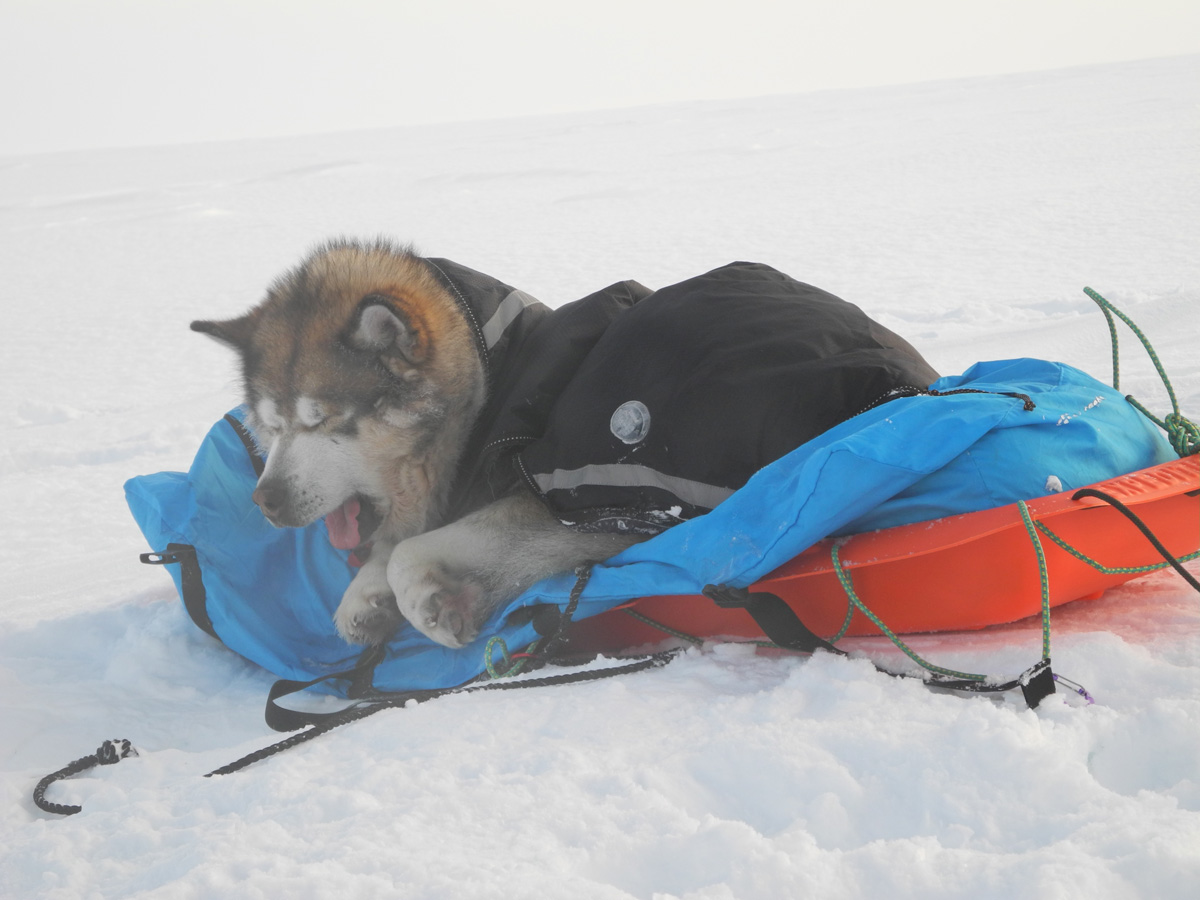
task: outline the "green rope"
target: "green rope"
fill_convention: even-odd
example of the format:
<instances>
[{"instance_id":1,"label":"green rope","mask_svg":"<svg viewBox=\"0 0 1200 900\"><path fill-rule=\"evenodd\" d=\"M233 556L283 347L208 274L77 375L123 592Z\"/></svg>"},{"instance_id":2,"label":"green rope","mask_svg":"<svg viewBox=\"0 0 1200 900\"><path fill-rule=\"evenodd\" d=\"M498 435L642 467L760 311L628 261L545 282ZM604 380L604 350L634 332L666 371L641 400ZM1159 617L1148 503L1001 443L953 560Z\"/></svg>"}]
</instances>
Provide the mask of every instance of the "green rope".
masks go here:
<instances>
[{"instance_id":1,"label":"green rope","mask_svg":"<svg viewBox=\"0 0 1200 900\"><path fill-rule=\"evenodd\" d=\"M1091 558L1075 548L1054 532L1042 522L1037 522L1036 526L1039 531L1067 553L1105 575L1141 574L1168 568L1171 564L1167 562L1163 562L1136 567L1108 567ZM1177 558L1179 562L1186 562L1200 557L1200 550Z\"/></svg>"},{"instance_id":2,"label":"green rope","mask_svg":"<svg viewBox=\"0 0 1200 900\"><path fill-rule=\"evenodd\" d=\"M849 574L842 566L839 555L839 543L835 542L831 550L831 557L836 574L851 605L863 614L899 649L920 666L934 673L970 681L986 681L988 676L980 674L966 673L940 667L927 662L899 638L881 619L865 606L856 594Z\"/></svg>"},{"instance_id":3,"label":"green rope","mask_svg":"<svg viewBox=\"0 0 1200 900\"><path fill-rule=\"evenodd\" d=\"M947 669L930 663L910 648L874 613L864 604L855 591L849 572L842 565L839 552L842 541L837 541L831 547L831 557L835 572L849 602L846 619L837 635L830 639L830 643L834 643L844 635L854 610L858 610L870 620L894 645L920 666L937 674L974 681L986 681L988 676ZM1037 557L1041 590L1041 604L1043 628L1042 641L1042 659L1050 658L1050 622L1049 577L1043 548L1025 502L1018 502L1018 508Z\"/></svg>"},{"instance_id":4,"label":"green rope","mask_svg":"<svg viewBox=\"0 0 1200 900\"><path fill-rule=\"evenodd\" d=\"M1049 579L1044 550L1025 501L1018 501L1018 508L1028 535L1034 547L1038 563L1041 591L1041 603L1043 626L1042 659L1047 661L1050 657L1050 620Z\"/></svg>"},{"instance_id":5,"label":"green rope","mask_svg":"<svg viewBox=\"0 0 1200 900\"><path fill-rule=\"evenodd\" d=\"M1178 456L1183 457L1200 452L1200 428L1181 414L1173 387L1155 351L1146 336L1131 319L1098 293L1089 287L1084 287L1085 294L1097 304L1105 316L1109 328L1112 345L1113 388L1119 390L1120 379L1118 337L1113 315L1119 317L1139 339L1150 358L1166 389L1173 411L1161 420L1155 416L1131 396L1126 397L1127 401L1167 433L1168 440Z\"/></svg>"},{"instance_id":6,"label":"green rope","mask_svg":"<svg viewBox=\"0 0 1200 900\"><path fill-rule=\"evenodd\" d=\"M527 663L527 657L522 657L514 662L507 647L506 643L500 636L494 636L486 643L484 651L484 660L486 669L491 679L495 680L514 676L520 673ZM499 645L503 664L510 666L504 671L500 671L493 657L494 649ZM538 643L536 641L527 648L526 653L531 654L535 651Z\"/></svg>"},{"instance_id":7,"label":"green rope","mask_svg":"<svg viewBox=\"0 0 1200 900\"><path fill-rule=\"evenodd\" d=\"M1107 300L1086 286L1083 291L1098 304L1105 317L1110 334L1112 361L1112 381L1114 390L1120 390L1119 335L1110 308L1115 310ZM1126 324L1130 324L1128 319Z\"/></svg>"},{"instance_id":8,"label":"green rope","mask_svg":"<svg viewBox=\"0 0 1200 900\"><path fill-rule=\"evenodd\" d=\"M666 625L630 608L625 610L626 614L639 621L650 626L693 645L698 646L702 645L705 641L697 637L678 630Z\"/></svg>"},{"instance_id":9,"label":"green rope","mask_svg":"<svg viewBox=\"0 0 1200 900\"><path fill-rule=\"evenodd\" d=\"M853 614L856 607L853 602L848 602L845 616L841 626L837 632L833 636L828 639L830 644L835 644L844 637L848 630L853 618ZM840 561L837 554L839 547L850 538L844 537L834 542L833 555L835 569L838 573L839 581L842 581L844 589L846 582L842 580L842 574L838 567Z\"/></svg>"}]
</instances>

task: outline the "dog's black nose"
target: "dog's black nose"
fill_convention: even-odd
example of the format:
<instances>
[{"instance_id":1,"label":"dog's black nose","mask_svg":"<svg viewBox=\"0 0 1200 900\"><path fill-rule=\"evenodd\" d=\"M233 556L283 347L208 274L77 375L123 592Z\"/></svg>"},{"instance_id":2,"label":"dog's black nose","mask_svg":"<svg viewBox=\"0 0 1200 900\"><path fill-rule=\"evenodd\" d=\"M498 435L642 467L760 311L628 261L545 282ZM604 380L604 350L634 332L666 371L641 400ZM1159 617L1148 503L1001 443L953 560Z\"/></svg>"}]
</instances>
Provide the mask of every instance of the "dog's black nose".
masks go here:
<instances>
[{"instance_id":1,"label":"dog's black nose","mask_svg":"<svg viewBox=\"0 0 1200 900\"><path fill-rule=\"evenodd\" d=\"M258 505L260 509L267 518L271 520L277 519L285 506L286 500L285 490L269 483L265 484L259 483L252 495L253 502Z\"/></svg>"}]
</instances>

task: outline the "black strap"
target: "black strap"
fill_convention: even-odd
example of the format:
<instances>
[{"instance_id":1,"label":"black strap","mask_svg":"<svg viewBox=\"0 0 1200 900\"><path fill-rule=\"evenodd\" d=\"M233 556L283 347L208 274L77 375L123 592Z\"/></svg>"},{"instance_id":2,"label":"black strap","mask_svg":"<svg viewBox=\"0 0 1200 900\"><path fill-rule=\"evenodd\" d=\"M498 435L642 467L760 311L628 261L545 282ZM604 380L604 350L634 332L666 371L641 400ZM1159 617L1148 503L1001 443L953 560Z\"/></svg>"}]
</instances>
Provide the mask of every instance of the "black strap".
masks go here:
<instances>
[{"instance_id":1,"label":"black strap","mask_svg":"<svg viewBox=\"0 0 1200 900\"><path fill-rule=\"evenodd\" d=\"M295 694L327 681L342 680L350 682L345 695L352 700L371 700L382 696L371 687L375 667L386 657L386 648L382 645L372 645L365 650L351 669L330 673L305 681L282 679L275 682L269 691L264 713L266 724L273 730L282 732L293 731L334 719L343 714L346 709L326 713L296 710L281 706L276 702L281 698Z\"/></svg>"},{"instance_id":2,"label":"black strap","mask_svg":"<svg viewBox=\"0 0 1200 900\"><path fill-rule=\"evenodd\" d=\"M781 647L802 652L811 653L820 649L840 655L846 655L843 651L813 633L800 619L792 608L777 595L767 592L750 593L746 588L710 584L705 586L702 593L724 609L745 609L769 640Z\"/></svg>"},{"instance_id":3,"label":"black strap","mask_svg":"<svg viewBox=\"0 0 1200 900\"><path fill-rule=\"evenodd\" d=\"M206 593L195 549L192 545L169 543L165 551L139 554L139 559L143 564L154 565L180 564L181 570L181 593L187 612L195 624L211 636L220 640L214 628L206 609Z\"/></svg>"},{"instance_id":4,"label":"black strap","mask_svg":"<svg viewBox=\"0 0 1200 900\"><path fill-rule=\"evenodd\" d=\"M1167 562L1196 590L1200 593L1200 584L1167 549L1158 538L1133 511L1111 495L1093 488L1082 488L1074 493L1071 499L1076 500L1086 497L1091 497L1099 499L1107 503L1130 520L1141 532Z\"/></svg>"}]
</instances>

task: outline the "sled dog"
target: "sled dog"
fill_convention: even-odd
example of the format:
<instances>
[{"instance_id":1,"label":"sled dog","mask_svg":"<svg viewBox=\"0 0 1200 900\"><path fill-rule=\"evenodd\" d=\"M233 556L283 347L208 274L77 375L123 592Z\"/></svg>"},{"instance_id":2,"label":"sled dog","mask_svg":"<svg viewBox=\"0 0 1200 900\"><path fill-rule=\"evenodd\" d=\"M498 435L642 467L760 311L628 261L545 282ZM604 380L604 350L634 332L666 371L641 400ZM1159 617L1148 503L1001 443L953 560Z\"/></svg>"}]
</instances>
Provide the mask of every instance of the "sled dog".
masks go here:
<instances>
[{"instance_id":1,"label":"sled dog","mask_svg":"<svg viewBox=\"0 0 1200 900\"><path fill-rule=\"evenodd\" d=\"M472 641L495 608L545 577L612 556L651 533L619 523L617 529L568 527L543 501L552 490L578 497L578 472L607 474L615 465L590 465L567 471L551 466L542 481L511 482L487 495L472 494L464 509L460 482L478 450L480 423L488 417L499 350L532 305L539 316L550 312L519 291L446 260L428 260L392 243L337 240L322 245L269 286L265 298L245 315L225 321L194 321L191 327L232 347L241 357L247 423L267 461L252 497L266 518L277 527L303 527L324 517L332 544L366 558L333 615L338 632L350 643L373 644L387 640L405 619L434 641L455 649ZM608 437L623 455L645 436L650 411L639 401L616 406ZM832 295L822 295L854 311L869 327L872 342L879 334L911 364L898 377L921 388L937 376L910 346ZM536 405L539 381L528 400L519 397L518 411ZM702 505L714 506L710 491L699 490ZM505 377L519 379L510 355ZM486 301L470 299L472 284ZM693 487L687 479L673 478L670 483ZM709 444L707 430L694 444Z\"/></svg>"},{"instance_id":2,"label":"sled dog","mask_svg":"<svg viewBox=\"0 0 1200 900\"><path fill-rule=\"evenodd\" d=\"M522 490L449 523L445 521L451 485L467 439L486 399L484 368L463 309L427 264L405 247L332 241L277 280L259 305L241 317L224 321L194 321L190 327L232 347L241 355L247 422L267 462L252 498L269 521L277 527L301 527L325 517L334 545L350 549L370 544L369 555L348 588L334 617L338 632L350 643L369 644L385 641L405 619L430 638L454 649L471 641L492 609L543 578L590 560L605 559L641 539L636 535L584 534L566 528L532 495Z\"/></svg>"}]
</instances>

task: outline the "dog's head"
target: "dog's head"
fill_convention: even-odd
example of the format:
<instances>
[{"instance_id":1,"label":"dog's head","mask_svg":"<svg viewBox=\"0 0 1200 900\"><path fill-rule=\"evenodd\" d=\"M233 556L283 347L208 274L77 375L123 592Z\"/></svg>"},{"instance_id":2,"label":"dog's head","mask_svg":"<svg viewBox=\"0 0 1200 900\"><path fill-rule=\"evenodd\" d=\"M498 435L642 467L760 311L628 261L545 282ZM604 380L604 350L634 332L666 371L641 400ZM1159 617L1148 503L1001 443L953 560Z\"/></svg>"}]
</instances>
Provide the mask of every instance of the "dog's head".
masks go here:
<instances>
[{"instance_id":1,"label":"dog's head","mask_svg":"<svg viewBox=\"0 0 1200 900\"><path fill-rule=\"evenodd\" d=\"M268 461L252 498L276 526L304 526L326 515L335 546L357 547L382 523L396 539L425 529L448 479L461 440L483 400L483 370L462 313L425 264L409 250L378 241L372 245L339 240L322 246L269 287L266 298L244 316L224 321L196 321L190 326L236 349L242 360L247 422Z\"/></svg>"}]
</instances>

